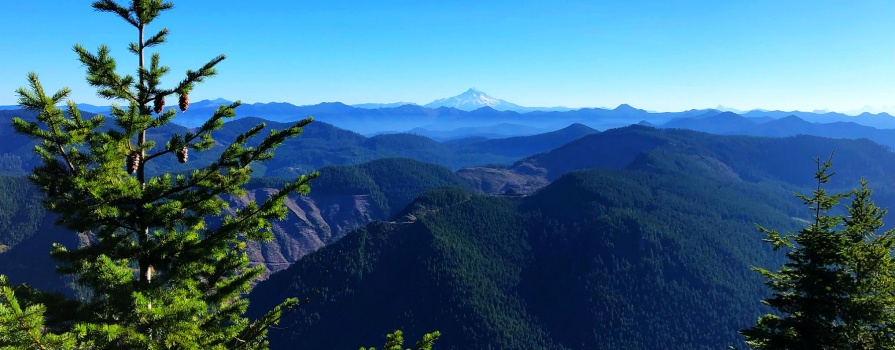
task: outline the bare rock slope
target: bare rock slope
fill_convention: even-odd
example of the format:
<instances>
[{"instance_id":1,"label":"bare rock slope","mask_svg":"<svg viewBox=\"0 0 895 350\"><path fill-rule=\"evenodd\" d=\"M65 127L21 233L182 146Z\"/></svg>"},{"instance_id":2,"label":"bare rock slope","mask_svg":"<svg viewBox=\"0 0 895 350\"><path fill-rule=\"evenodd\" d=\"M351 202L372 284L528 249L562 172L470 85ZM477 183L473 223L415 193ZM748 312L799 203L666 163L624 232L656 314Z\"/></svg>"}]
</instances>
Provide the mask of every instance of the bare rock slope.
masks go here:
<instances>
[{"instance_id":1,"label":"bare rock slope","mask_svg":"<svg viewBox=\"0 0 895 350\"><path fill-rule=\"evenodd\" d=\"M353 229L361 227L374 220L383 218L383 212L371 199L371 194L337 195L291 195L286 199L285 204L289 210L285 220L271 222L274 240L267 242L250 242L247 246L248 254L253 265L263 264L268 268L263 278L286 268L304 255L340 238ZM250 200L261 202L278 191L274 188L257 188L246 192L246 197L230 197L226 199L230 204L229 214L233 214L234 209L244 207Z\"/></svg>"}]
</instances>

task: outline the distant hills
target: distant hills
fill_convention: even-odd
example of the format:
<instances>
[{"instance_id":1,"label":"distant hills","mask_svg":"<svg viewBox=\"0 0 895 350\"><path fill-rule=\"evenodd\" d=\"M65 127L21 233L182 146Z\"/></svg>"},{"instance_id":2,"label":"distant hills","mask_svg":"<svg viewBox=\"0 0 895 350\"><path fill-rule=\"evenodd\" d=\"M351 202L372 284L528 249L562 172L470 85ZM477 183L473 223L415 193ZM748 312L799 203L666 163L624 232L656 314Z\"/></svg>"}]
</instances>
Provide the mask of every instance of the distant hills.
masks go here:
<instances>
[{"instance_id":1,"label":"distant hills","mask_svg":"<svg viewBox=\"0 0 895 350\"><path fill-rule=\"evenodd\" d=\"M754 223L790 232L800 229L811 214L791 193L812 190L813 157L825 157L836 149L832 189L851 190L863 175L870 181L877 203L892 203L895 198L890 176L895 172L895 154L869 140L836 140L811 136L779 138L719 135L686 130L631 126L588 135L546 153L531 156L508 169L530 174L540 170L552 183L527 196L482 195L445 187L423 194L389 221L376 221L311 254L261 284L250 294L252 314L257 315L285 297L309 295L337 250L343 252L323 284L319 297L285 320L294 327L270 333L271 349L285 349L299 342L310 348L339 349L371 341L398 324L408 337L434 329L455 336L443 338L438 346L445 349L715 349L743 344L737 332L770 311L758 301L769 293L751 267L774 268L782 263L781 256L764 243ZM358 330L351 338L337 336L346 329Z\"/></svg>"},{"instance_id":2,"label":"distant hills","mask_svg":"<svg viewBox=\"0 0 895 350\"><path fill-rule=\"evenodd\" d=\"M828 157L831 151L836 151L837 176L830 185L850 190L863 175L874 184L874 188L895 192L891 177L895 170L895 153L890 152L890 148L867 139L834 139L803 135L780 138L725 135L717 135L681 129L659 129L645 126L634 125L587 135L547 152L527 157L508 167L480 167L461 169L459 175L482 179L474 185L484 192L496 192L508 183L523 187L527 184L545 184L571 171L594 168L644 167L659 163L680 172L701 172L708 169L711 176L719 180L736 182L772 179L800 186L809 186L813 178L813 157Z\"/></svg>"},{"instance_id":3,"label":"distant hills","mask_svg":"<svg viewBox=\"0 0 895 350\"><path fill-rule=\"evenodd\" d=\"M371 103L357 104L351 105L352 107L368 109L389 108L399 107L405 105L417 105L416 103L408 102L398 102L394 103Z\"/></svg>"},{"instance_id":4,"label":"distant hills","mask_svg":"<svg viewBox=\"0 0 895 350\"><path fill-rule=\"evenodd\" d=\"M484 138L441 143L427 137L406 133L377 135L369 137L316 120L304 128L302 135L278 149L276 159L254 167L256 176L289 178L332 164L358 164L377 159L398 157L408 158L444 166L454 169L470 166L496 163L509 165L525 156L547 151L585 135L597 131L582 125L573 125L554 132L496 140ZM168 171L183 172L208 164L240 133L262 122L266 123L268 129L284 129L291 124L250 117L225 122L222 129L212 135L219 144L208 151L191 153L189 163L179 165L174 156L160 158L146 166L150 174ZM0 143L0 174L15 175L24 174L40 162L39 158L33 153L34 141L14 132L10 122L14 116L32 120L35 114L19 110L0 111L0 136L9 142ZM174 133L185 134L188 130L182 126L170 124L146 136L160 145L164 145Z\"/></svg>"},{"instance_id":5,"label":"distant hills","mask_svg":"<svg viewBox=\"0 0 895 350\"><path fill-rule=\"evenodd\" d=\"M444 118L460 125L469 119L512 120L516 123L503 123L441 131L419 128L410 133L381 134L369 137L320 121L313 122L296 141L288 143L279 152L284 155L257 169L260 176L289 177L331 164L357 164L381 158L402 157L446 166L455 169L493 164L508 166L524 157L552 150L583 136L596 133L598 129L575 120L639 120L639 125L673 129L685 129L720 134L779 137L799 135L809 135L843 139L868 139L883 145L895 147L895 129L879 129L852 122L813 123L794 115L776 119L770 116L748 116L714 110L673 113L649 113L624 104L613 110L587 109L565 112L540 112L524 113L495 111L489 107L469 112L439 108L432 120ZM10 123L12 117L33 118L33 114L19 110L0 110L0 136L8 142L0 143L0 174L21 175L39 162L33 151L34 142L12 131ZM288 123L252 118L240 118L228 122L214 137L225 146L236 134L258 123L266 122L269 128L285 129ZM223 147L216 147L209 151L191 155L191 161L184 166L178 164L173 157L161 159L151 167L149 171L184 171L211 161ZM404 109L426 110L425 107L408 105L391 109L361 109L339 104L314 107L325 111L358 110L373 113ZM164 144L173 133L186 133L188 128L172 124L148 136L159 144ZM514 174L514 180L494 178L488 188L503 188L508 184L537 184L540 180L517 178L531 174ZM548 119L555 123L569 123L558 129L543 129L524 125L530 121ZM195 104L200 108L208 108L224 101L200 101ZM618 147L608 144L606 148L594 150L595 154ZM480 170L493 175L496 170ZM506 137L513 134L522 134L526 136ZM874 118L888 118L882 114ZM641 118L652 117L653 122ZM379 113L380 119L388 117Z\"/></svg>"},{"instance_id":6,"label":"distant hills","mask_svg":"<svg viewBox=\"0 0 895 350\"><path fill-rule=\"evenodd\" d=\"M249 199L269 196L285 179L317 168L321 171L308 196L288 196L286 219L273 223L274 241L250 244L248 253L253 264L263 264L276 273L249 295L254 316L286 297L307 297L336 251L342 252L315 299L283 320L283 329L270 330L271 349L344 348L381 341L382 334L401 328L409 339L437 329L444 334L438 349L715 349L742 343L738 331L769 311L758 300L769 293L751 267L775 268L782 259L763 242L753 223L786 231L797 231L811 215L791 193L811 191L815 157L825 157L836 150L831 190L851 190L862 176L870 181L876 203L895 203L895 153L868 138L884 139L889 131L847 122L813 123L800 117L745 116L716 110L653 114L624 104L612 110L522 113L482 108L469 112L439 106L434 117L459 122L485 118L519 118L513 127L551 117L560 122L596 117L644 123L601 131L586 124L570 122L558 130L525 136L494 138L475 136L439 142L424 136L405 133L365 136L321 121L310 124L302 135L278 149L275 160L252 167L259 178L247 185L247 197L225 197L232 211L245 205ZM53 242L75 247L94 238L60 230L39 204L39 194L22 176L0 177L0 241L0 271L16 282L29 282L44 290L71 291L70 279L56 276L48 252ZM0 174L23 175L34 165L33 143L11 131L10 117L34 118L33 113L8 109L0 113ZM207 152L196 152L184 166L167 156L152 162L150 172L183 171L205 164L241 132L264 120L269 128L283 129L287 123L248 117L227 122L215 136L220 145ZM187 128L170 124L147 137L159 143ZM318 108L331 113L353 112L358 108L330 103ZM420 106L404 105L396 110L430 110ZM375 118L379 110L364 110L364 117ZM222 101L209 101L188 114ZM830 133L835 138L801 135ZM893 212L884 219L892 226ZM340 337L349 328L353 337Z\"/></svg>"},{"instance_id":7,"label":"distant hills","mask_svg":"<svg viewBox=\"0 0 895 350\"><path fill-rule=\"evenodd\" d=\"M314 105L299 106L287 103L262 103L244 104L236 110L237 118L254 117L280 122L291 122L310 116L327 123L363 134L409 132L428 136L440 141L454 138L470 136L499 137L528 135L532 132L484 132L471 129L509 124L546 131L559 129L574 123L578 123L601 130L634 124L642 121L654 125L662 125L675 119L688 118L698 119L723 112L732 112L760 123L793 115L811 123L851 122L880 129L895 129L895 117L886 113L873 114L866 112L856 115L825 111L802 112L771 111L759 109L748 111L741 111L720 106L714 109L695 109L677 112L651 112L624 104L611 108L526 107L499 99L473 88L455 96L434 101L424 105L407 102L385 103L371 103L348 105L338 102L327 102ZM186 113L177 112L175 123L187 127L197 127L221 105L231 103L223 99L193 101ZM110 107L78 104L84 112L108 114ZM448 134L439 134L433 131L454 131L468 128L466 133L459 131ZM0 110L18 109L18 106L0 106ZM177 108L172 102L166 109Z\"/></svg>"},{"instance_id":8,"label":"distant hills","mask_svg":"<svg viewBox=\"0 0 895 350\"><path fill-rule=\"evenodd\" d=\"M710 112L698 116L674 119L660 126L664 128L674 128L687 129L717 134L726 134L781 137L799 135L808 135L846 139L856 139L865 138L890 147L895 147L895 129L880 129L860 124L856 122L845 122L841 121L825 123L812 123L795 115L791 115L777 119L766 117L748 117L730 112Z\"/></svg>"},{"instance_id":9,"label":"distant hills","mask_svg":"<svg viewBox=\"0 0 895 350\"><path fill-rule=\"evenodd\" d=\"M405 131L408 133L420 135L428 137L440 142L462 138L479 137L491 139L515 136L524 136L537 134L546 132L549 130L522 125L504 123L500 124L474 127L466 127L449 130L431 130L420 127ZM392 134L398 132L388 132Z\"/></svg>"}]
</instances>

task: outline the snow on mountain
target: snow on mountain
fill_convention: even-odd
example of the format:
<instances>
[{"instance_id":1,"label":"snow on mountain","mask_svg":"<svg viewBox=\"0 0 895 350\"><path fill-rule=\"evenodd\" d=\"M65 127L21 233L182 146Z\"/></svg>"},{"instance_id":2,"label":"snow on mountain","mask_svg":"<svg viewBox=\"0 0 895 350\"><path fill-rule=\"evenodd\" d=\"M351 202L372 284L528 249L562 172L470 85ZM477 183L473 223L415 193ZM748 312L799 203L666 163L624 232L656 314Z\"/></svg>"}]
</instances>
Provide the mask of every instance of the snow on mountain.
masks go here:
<instances>
[{"instance_id":1,"label":"snow on mountain","mask_svg":"<svg viewBox=\"0 0 895 350\"><path fill-rule=\"evenodd\" d=\"M494 98L479 90L472 88L459 95L451 97L436 100L423 106L429 108L450 107L462 110L469 111L475 110L484 107L490 107L500 111L511 110L523 110L527 108L506 101Z\"/></svg>"}]
</instances>

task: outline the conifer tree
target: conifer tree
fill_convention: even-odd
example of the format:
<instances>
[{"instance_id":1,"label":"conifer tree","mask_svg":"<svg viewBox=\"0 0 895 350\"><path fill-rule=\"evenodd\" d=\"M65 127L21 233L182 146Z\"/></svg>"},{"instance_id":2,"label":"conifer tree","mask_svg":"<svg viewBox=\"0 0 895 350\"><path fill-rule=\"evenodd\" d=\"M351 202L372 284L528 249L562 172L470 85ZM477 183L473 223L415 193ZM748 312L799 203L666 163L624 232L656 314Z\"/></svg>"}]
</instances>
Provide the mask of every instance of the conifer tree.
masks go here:
<instances>
[{"instance_id":1,"label":"conifer tree","mask_svg":"<svg viewBox=\"0 0 895 350\"><path fill-rule=\"evenodd\" d=\"M876 206L871 199L872 192L863 178L860 183L861 187L850 193L828 194L823 187L835 173L829 173L832 157L826 163L815 158L817 187L811 196L797 195L813 212L814 222L797 234L783 234L758 226L776 250L786 249L788 261L778 272L755 268L766 279L765 283L773 292L772 296L763 302L776 310L779 314L769 314L760 318L755 326L740 332L746 337L746 343L755 349L895 349L895 259L892 254L895 243L895 230L877 233L883 226L882 217L887 211ZM848 216L828 214L840 201L849 197Z\"/></svg>"},{"instance_id":2,"label":"conifer tree","mask_svg":"<svg viewBox=\"0 0 895 350\"><path fill-rule=\"evenodd\" d=\"M147 133L169 124L177 113L174 108L164 109L166 99L177 97L179 110L186 112L193 87L216 74L215 66L226 58L219 55L168 88L162 87L162 79L170 69L160 64L160 56L147 50L166 42L169 32L164 28L150 35L148 25L174 4L160 0L133 0L125 7L111 0L94 1L93 9L113 14L131 26L137 40L128 47L138 63L135 76L118 74L116 62L105 45L93 53L77 44L74 49L87 71L87 81L103 97L113 101L110 119L100 114L85 120L74 102L66 100L71 90L64 88L51 95L46 93L35 73L28 74L29 87L17 90L20 107L37 113L36 122L13 119L14 130L40 141L34 150L43 161L29 177L46 195L45 208L58 215L57 223L72 231L93 234L97 238L89 245L72 250L56 244L50 255L59 262L58 273L73 276L77 284L89 290L89 297L76 301L23 286L14 288L0 275L0 349L267 349L266 333L281 317L302 304L296 297L288 299L256 321L244 317L250 283L263 272L263 266L249 267L245 242L272 240L270 220L281 219L288 213L282 202L291 193L307 194L316 172L301 176L261 203L251 202L224 218L219 227L207 227L206 216L219 216L227 206L221 195L243 196L254 163L271 159L275 148L299 134L313 120L310 116L283 130L272 130L262 138L263 122L241 134L210 165L183 175L151 174L146 165L163 157L175 157L181 164L188 161L188 151L202 152L216 145L211 133L221 128L225 120L233 117L240 102L220 106L200 128L185 134L174 134L164 146L147 139ZM251 148L246 143L257 137L261 139ZM66 101L65 111L56 106Z\"/></svg>"},{"instance_id":3,"label":"conifer tree","mask_svg":"<svg viewBox=\"0 0 895 350\"><path fill-rule=\"evenodd\" d=\"M29 74L29 88L18 89L20 107L37 112L37 122L13 119L15 130L40 141L35 150L44 161L29 178L46 194L45 207L60 216L57 222L73 232L93 232L98 240L74 251L57 244L51 254L59 263L58 272L74 276L77 283L91 290L92 296L75 307L79 312L46 313L63 343L98 349L161 348L207 349L214 348L263 348L266 329L277 321L279 312L297 305L295 298L286 301L264 318L253 322L242 317L248 303L244 297L251 281L262 273L263 266L249 267L244 242L271 240L269 220L283 218L286 212L282 202L289 193L308 193L308 184L317 174L303 175L260 204L252 202L228 216L218 228L207 228L204 216L219 215L227 205L219 195L245 195L242 187L249 179L252 163L271 159L273 150L287 139L298 136L312 118L305 119L282 131L273 130L253 148L245 145L266 127L262 123L238 136L211 165L186 175L148 175L145 165L161 157L185 158L187 150L204 151L215 145L210 133L222 127L224 120L233 117L239 102L221 106L196 132L174 135L162 148L146 138L147 132L170 123L177 112L163 109L166 98L176 95L184 102L195 85L216 74L215 66L225 58L222 54L195 71L187 71L185 78L170 88L162 88L161 81L170 68L160 65L159 54L150 54L148 66L144 60L148 50L167 41L167 28L146 37L147 26L161 13L174 7L172 3L158 0L133 0L128 8L107 0L92 3L95 10L113 13L131 25L138 40L129 47L139 63L135 76L117 74L117 65L106 46L102 45L95 54L78 45L73 48L87 68L87 82L98 89L98 95L124 105L113 104L111 111L113 128L107 128L105 115L83 119L76 105L68 100L66 112L57 107L71 92L65 88L48 96L34 73ZM23 308L18 306L10 288L4 285L5 317L13 317L25 334L48 330L33 318L47 309L37 304ZM22 309L29 319L18 319Z\"/></svg>"},{"instance_id":4,"label":"conifer tree","mask_svg":"<svg viewBox=\"0 0 895 350\"><path fill-rule=\"evenodd\" d=\"M404 340L402 331L398 330L393 333L386 336L387 340L382 350L411 350L409 349L404 349L403 346ZM416 343L413 350L431 350L434 342L436 340L440 337L440 332L435 332L424 335L422 340ZM361 347L360 350L378 350L374 347L368 348Z\"/></svg>"}]
</instances>

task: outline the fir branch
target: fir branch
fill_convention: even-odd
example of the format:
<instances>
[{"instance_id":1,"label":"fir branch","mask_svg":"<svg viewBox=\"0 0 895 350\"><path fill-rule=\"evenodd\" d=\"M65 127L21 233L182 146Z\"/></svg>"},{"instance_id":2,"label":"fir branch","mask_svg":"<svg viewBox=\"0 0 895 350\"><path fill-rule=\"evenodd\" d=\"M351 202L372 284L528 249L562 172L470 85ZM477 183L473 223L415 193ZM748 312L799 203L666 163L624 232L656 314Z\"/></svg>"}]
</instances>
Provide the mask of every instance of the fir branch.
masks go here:
<instances>
[{"instance_id":1,"label":"fir branch","mask_svg":"<svg viewBox=\"0 0 895 350\"><path fill-rule=\"evenodd\" d=\"M285 311L275 309L275 310L249 325L248 333L240 338L234 336L234 340L239 341L239 344L235 344L228 348L233 350L242 348L248 345L266 332L268 328L281 329L286 329L294 326L298 323L285 327L275 327L273 325L278 323L283 317L297 310L309 302L318 295L320 286L342 252L340 250L334 255L311 294L307 297L302 302L296 303L286 308ZM257 325L258 321L263 321L265 325ZM273 316L271 313L277 313ZM249 339L247 341L242 339Z\"/></svg>"},{"instance_id":2,"label":"fir branch","mask_svg":"<svg viewBox=\"0 0 895 350\"><path fill-rule=\"evenodd\" d=\"M102 12L109 12L114 13L135 27L139 27L140 24L137 22L137 18L131 15L131 11L119 5L115 2L111 0L102 0L100 1L95 1L91 6L96 10Z\"/></svg>"},{"instance_id":3,"label":"fir branch","mask_svg":"<svg viewBox=\"0 0 895 350\"><path fill-rule=\"evenodd\" d=\"M30 326L26 319L30 316L37 313L38 309L29 314L24 314L11 288L7 286L5 276L0 276L0 296L9 306L16 322L21 330L29 336L33 343L35 345L40 349L45 350L47 349L35 333L39 333L39 331Z\"/></svg>"},{"instance_id":4,"label":"fir branch","mask_svg":"<svg viewBox=\"0 0 895 350\"><path fill-rule=\"evenodd\" d=\"M147 48L159 45L166 42L166 37L169 32L167 28L164 28L151 37L145 40L143 44L143 48Z\"/></svg>"}]
</instances>

